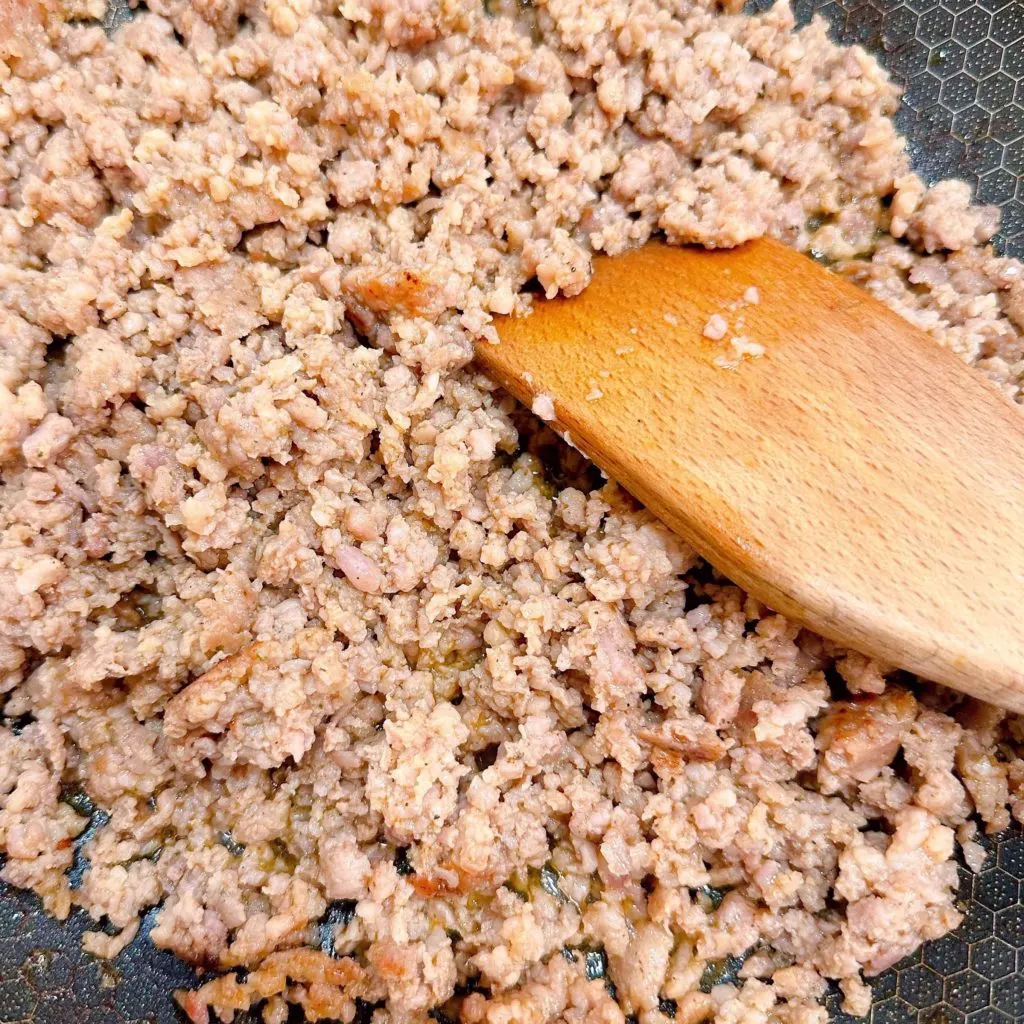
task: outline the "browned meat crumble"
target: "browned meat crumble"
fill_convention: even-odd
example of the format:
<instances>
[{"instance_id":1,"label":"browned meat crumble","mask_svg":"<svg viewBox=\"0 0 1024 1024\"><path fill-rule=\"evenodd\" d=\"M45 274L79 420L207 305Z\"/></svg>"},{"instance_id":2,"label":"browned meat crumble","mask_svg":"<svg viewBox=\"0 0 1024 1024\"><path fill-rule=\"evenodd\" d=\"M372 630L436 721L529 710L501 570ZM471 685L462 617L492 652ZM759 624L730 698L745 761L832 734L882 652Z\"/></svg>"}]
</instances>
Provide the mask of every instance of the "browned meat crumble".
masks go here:
<instances>
[{"instance_id":1,"label":"browned meat crumble","mask_svg":"<svg viewBox=\"0 0 1024 1024\"><path fill-rule=\"evenodd\" d=\"M518 10L466 0L157 0L109 40L96 24L100 0L0 0L0 695L0 843L5 881L34 889L57 917L81 905L102 925L86 938L96 955L115 956L156 906L152 941L215 973L181 1003L196 1024L258 1004L270 1024L298 1003L309 1018L349 1021L365 1001L376 1024L422 1022L438 1011L465 1024L690 1024L815 1024L826 979L840 979L852 1013L869 1008L863 980L956 925L954 842L976 866L975 819L993 832L1024 816L1021 720L903 677L800 630L730 585L469 365L474 341L491 336L490 316L524 306L523 284L572 295L587 284L592 251L618 252L660 231L673 242L727 247L768 232L835 265L1020 399L1024 370L1022 266L988 247L998 219L955 181L927 188L912 171L890 120L897 94L871 56L831 44L820 20L798 31L786 3L751 18L707 0L535 0ZM65 875L86 819L81 790L110 816L82 848L89 866L78 889Z\"/></svg>"}]
</instances>

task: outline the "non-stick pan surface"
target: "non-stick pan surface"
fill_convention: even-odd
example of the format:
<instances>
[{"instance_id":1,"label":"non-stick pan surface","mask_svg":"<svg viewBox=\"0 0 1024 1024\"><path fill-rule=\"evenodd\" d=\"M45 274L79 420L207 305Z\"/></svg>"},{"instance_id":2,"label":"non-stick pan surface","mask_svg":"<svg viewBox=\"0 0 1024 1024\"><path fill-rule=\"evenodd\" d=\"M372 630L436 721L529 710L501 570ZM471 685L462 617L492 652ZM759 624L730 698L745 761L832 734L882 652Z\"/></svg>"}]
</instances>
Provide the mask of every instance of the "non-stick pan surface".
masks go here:
<instances>
[{"instance_id":1,"label":"non-stick pan surface","mask_svg":"<svg viewBox=\"0 0 1024 1024\"><path fill-rule=\"evenodd\" d=\"M1009 254L1024 256L1024 0L794 0L795 13L804 21L817 12L828 18L838 41L861 44L877 55L906 92L896 123L909 140L916 169L931 182L955 176L969 180L980 201L1001 205L1004 223L997 243ZM958 931L928 946L871 982L875 995L870 1024L1024 1024L1024 834L1017 828L985 842L990 854L984 870L976 876L961 866L960 896L966 917ZM34 896L0 885L0 1024L167 1024L183 1020L169 995L174 988L196 985L194 971L168 953L154 949L146 939L154 913L148 915L137 939L112 963L101 962L81 952L80 937L88 923L81 911L62 925L44 915ZM108 28L129 18L126 0L111 0ZM838 1010L837 995L827 1001L834 1021L855 1024ZM771 0L750 0L753 8L769 7Z\"/></svg>"}]
</instances>

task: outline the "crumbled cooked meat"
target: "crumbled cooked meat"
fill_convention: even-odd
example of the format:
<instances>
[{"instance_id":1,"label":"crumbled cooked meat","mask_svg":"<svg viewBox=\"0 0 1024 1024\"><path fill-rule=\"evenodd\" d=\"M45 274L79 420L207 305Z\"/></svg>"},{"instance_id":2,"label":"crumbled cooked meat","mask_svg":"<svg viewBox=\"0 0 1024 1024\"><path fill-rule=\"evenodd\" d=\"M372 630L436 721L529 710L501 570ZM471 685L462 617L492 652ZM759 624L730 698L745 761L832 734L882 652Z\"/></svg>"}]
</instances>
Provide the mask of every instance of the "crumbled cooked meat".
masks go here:
<instances>
[{"instance_id":1,"label":"crumbled cooked meat","mask_svg":"<svg viewBox=\"0 0 1024 1024\"><path fill-rule=\"evenodd\" d=\"M961 739L956 751L956 764L958 771L978 813L986 825L986 830L991 833L1002 832L1010 823L1010 814L1007 808L1010 798L1007 765L997 755L991 745L986 745L974 732L966 732Z\"/></svg>"},{"instance_id":2,"label":"crumbled cooked meat","mask_svg":"<svg viewBox=\"0 0 1024 1024\"><path fill-rule=\"evenodd\" d=\"M670 932L652 922L644 922L633 933L621 954L609 958L610 975L615 984L624 1011L628 1014L654 1009L658 1004L659 996L665 981L674 941Z\"/></svg>"},{"instance_id":3,"label":"crumbled cooked meat","mask_svg":"<svg viewBox=\"0 0 1024 1024\"><path fill-rule=\"evenodd\" d=\"M553 401L549 395L540 394L535 397L530 410L543 421L551 421L555 419L555 410Z\"/></svg>"},{"instance_id":4,"label":"crumbled cooked meat","mask_svg":"<svg viewBox=\"0 0 1024 1024\"><path fill-rule=\"evenodd\" d=\"M345 649L328 638L322 630L312 629L295 634L287 643L271 640L253 643L217 664L185 687L168 702L163 717L163 735L169 756L184 770L199 769L203 760L215 758L221 764L249 763L264 769L276 768L288 758L299 764L313 743L319 726L329 714L343 713L360 692Z\"/></svg>"},{"instance_id":5,"label":"crumbled cooked meat","mask_svg":"<svg viewBox=\"0 0 1024 1024\"><path fill-rule=\"evenodd\" d=\"M671 242L726 246L766 233L821 256L1021 400L1024 312L1022 266L985 246L997 222L958 182L929 187L912 172L891 120L897 94L873 59L831 43L821 20L798 30L786 3L747 17L734 2L633 0L338 4L317 0L153 0L111 39L90 21L98 2L7 2L0 46L0 695L0 844L5 882L34 889L57 917L77 905L118 932L89 931L87 948L114 956L153 907L152 941L208 972L179 1002L195 1024L262 1007L266 1024L281 1024L296 1003L309 1019L351 1020L368 1003L382 1021L422 1021L436 1007L468 1024L665 1023L662 999L675 1001L675 1022L822 1022L822 979L840 978L850 1012L864 1012L869 995L861 980L957 924L954 834L977 864L972 813L992 829L1024 813L1021 721L931 690L895 687L888 669L799 629L721 579L686 546L469 365L475 344L497 340L491 316L527 311L526 285L571 296L588 284L595 252L614 254L662 232ZM760 354L741 323L755 286L707 323L731 365ZM749 971L725 978L721 966L754 950ZM80 886L66 876L85 824ZM532 412L549 421L554 401L539 395Z\"/></svg>"},{"instance_id":6,"label":"crumbled cooked meat","mask_svg":"<svg viewBox=\"0 0 1024 1024\"><path fill-rule=\"evenodd\" d=\"M834 792L845 782L867 783L892 762L917 714L917 701L909 692L894 688L876 696L862 697L852 702L837 703L825 714L819 725L817 737L822 756L819 765L819 774L824 792Z\"/></svg>"},{"instance_id":7,"label":"crumbled cooked meat","mask_svg":"<svg viewBox=\"0 0 1024 1024\"><path fill-rule=\"evenodd\" d=\"M705 337L714 340L720 340L724 338L729 328L728 322L722 315L716 313L711 316L704 327L703 333Z\"/></svg>"},{"instance_id":8,"label":"crumbled cooked meat","mask_svg":"<svg viewBox=\"0 0 1024 1024\"><path fill-rule=\"evenodd\" d=\"M858 978L851 977L843 980L841 986L844 998L841 1005L842 1010L849 1015L857 1017L866 1017L870 1011L872 1000L871 988Z\"/></svg>"}]
</instances>

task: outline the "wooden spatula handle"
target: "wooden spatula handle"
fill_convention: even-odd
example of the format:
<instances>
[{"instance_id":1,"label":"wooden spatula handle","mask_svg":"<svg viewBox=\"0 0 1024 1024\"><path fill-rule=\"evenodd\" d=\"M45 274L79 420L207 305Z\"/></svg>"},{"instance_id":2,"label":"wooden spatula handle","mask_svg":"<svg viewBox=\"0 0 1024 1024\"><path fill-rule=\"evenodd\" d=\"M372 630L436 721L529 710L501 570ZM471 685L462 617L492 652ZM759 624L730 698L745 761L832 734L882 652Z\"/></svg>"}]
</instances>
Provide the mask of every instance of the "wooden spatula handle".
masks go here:
<instances>
[{"instance_id":1,"label":"wooden spatula handle","mask_svg":"<svg viewBox=\"0 0 1024 1024\"><path fill-rule=\"evenodd\" d=\"M491 374L528 405L539 392L553 397L557 425L602 468L688 540L719 569L771 607L850 647L997 704L1024 712L1024 416L1002 394L923 333L866 293L779 244L767 240L712 254L653 244L619 258L598 260L594 281L580 297L539 303L537 313L500 323L501 345L480 347L478 357ZM728 335L718 342L704 336L705 325L720 313L765 350L763 356L735 361ZM742 310L742 331L728 308L753 285L761 301Z\"/></svg>"}]
</instances>

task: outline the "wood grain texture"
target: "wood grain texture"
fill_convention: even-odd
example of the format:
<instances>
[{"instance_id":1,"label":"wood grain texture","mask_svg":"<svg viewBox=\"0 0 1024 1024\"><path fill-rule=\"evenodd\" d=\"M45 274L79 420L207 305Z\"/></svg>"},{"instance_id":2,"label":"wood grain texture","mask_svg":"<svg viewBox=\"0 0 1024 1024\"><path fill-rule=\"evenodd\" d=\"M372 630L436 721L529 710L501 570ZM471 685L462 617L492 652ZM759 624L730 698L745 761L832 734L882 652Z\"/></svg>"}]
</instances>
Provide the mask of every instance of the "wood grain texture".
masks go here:
<instances>
[{"instance_id":1,"label":"wood grain texture","mask_svg":"<svg viewBox=\"0 0 1024 1024\"><path fill-rule=\"evenodd\" d=\"M527 406L538 393L553 397L558 429L722 571L771 607L840 643L991 702L1024 712L1024 415L976 373L869 295L778 243L764 240L731 251L711 252L651 245L614 259L598 258L592 285L579 297L538 302L533 315L500 321L501 345L480 345L477 360ZM728 340L712 341L702 334L712 314L722 313L752 285L759 289L760 303L744 308L742 333L765 347L765 355L725 370L715 360L730 355Z\"/></svg>"}]
</instances>

